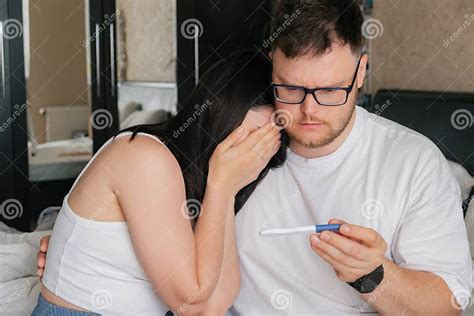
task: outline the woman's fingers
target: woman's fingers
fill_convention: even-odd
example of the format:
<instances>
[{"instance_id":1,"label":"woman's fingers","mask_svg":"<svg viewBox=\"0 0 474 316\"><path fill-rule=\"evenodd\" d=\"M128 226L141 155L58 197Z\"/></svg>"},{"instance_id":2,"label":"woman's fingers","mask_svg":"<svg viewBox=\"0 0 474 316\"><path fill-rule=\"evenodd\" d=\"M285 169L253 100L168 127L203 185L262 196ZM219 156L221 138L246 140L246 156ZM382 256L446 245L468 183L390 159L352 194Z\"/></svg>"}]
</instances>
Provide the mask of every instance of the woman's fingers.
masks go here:
<instances>
[{"instance_id":1,"label":"woman's fingers","mask_svg":"<svg viewBox=\"0 0 474 316\"><path fill-rule=\"evenodd\" d=\"M240 144L237 147L244 152L251 150L258 144L274 137L279 133L279 129L270 122L265 125L252 133Z\"/></svg>"},{"instance_id":2,"label":"woman's fingers","mask_svg":"<svg viewBox=\"0 0 474 316\"><path fill-rule=\"evenodd\" d=\"M37 267L40 268L44 268L45 264L45 253L41 252L39 252L37 256Z\"/></svg>"},{"instance_id":3,"label":"woman's fingers","mask_svg":"<svg viewBox=\"0 0 474 316\"><path fill-rule=\"evenodd\" d=\"M244 126L240 126L237 128L226 137L217 147L217 149L221 150L223 152L227 151L227 150L240 141L244 134Z\"/></svg>"},{"instance_id":4,"label":"woman's fingers","mask_svg":"<svg viewBox=\"0 0 474 316\"><path fill-rule=\"evenodd\" d=\"M271 157L272 157L277 153L281 146L281 139L278 139L278 141L275 141L272 149L272 153Z\"/></svg>"},{"instance_id":5,"label":"woman's fingers","mask_svg":"<svg viewBox=\"0 0 474 316\"><path fill-rule=\"evenodd\" d=\"M44 252L39 252L37 256L37 273L36 271L37 276L42 277L44 271L45 263L46 259L45 254Z\"/></svg>"},{"instance_id":6,"label":"woman's fingers","mask_svg":"<svg viewBox=\"0 0 474 316\"><path fill-rule=\"evenodd\" d=\"M50 235L49 235L42 237L40 240L40 245L39 250L40 250L37 255L37 273L36 271L37 276L41 278L43 276L45 264L46 262L46 253L48 246L50 238Z\"/></svg>"},{"instance_id":7,"label":"woman's fingers","mask_svg":"<svg viewBox=\"0 0 474 316\"><path fill-rule=\"evenodd\" d=\"M276 152L275 148L279 148L279 147L281 144L281 142L279 138L277 138L269 141L263 145L263 149L261 149L266 155L268 159L269 160Z\"/></svg>"},{"instance_id":8,"label":"woman's fingers","mask_svg":"<svg viewBox=\"0 0 474 316\"><path fill-rule=\"evenodd\" d=\"M256 178L263 168L274 154L280 144L280 128L275 127L271 122L247 135L244 130L235 131L219 144L211 157L209 164L209 168L208 179L212 179L216 183L220 183L223 188L227 187L233 192L237 192Z\"/></svg>"},{"instance_id":9,"label":"woman's fingers","mask_svg":"<svg viewBox=\"0 0 474 316\"><path fill-rule=\"evenodd\" d=\"M45 252L47 251L48 246L50 238L50 235L47 235L43 237L40 240L40 251Z\"/></svg>"},{"instance_id":10,"label":"woman's fingers","mask_svg":"<svg viewBox=\"0 0 474 316\"><path fill-rule=\"evenodd\" d=\"M278 130L271 130L261 138L257 142L254 146L249 149L245 148L240 148L242 151L242 155L246 155L251 154L251 160L258 159L265 160L269 154L270 155L275 144L280 142L280 134Z\"/></svg>"},{"instance_id":11,"label":"woman's fingers","mask_svg":"<svg viewBox=\"0 0 474 316\"><path fill-rule=\"evenodd\" d=\"M275 146L279 147L281 144L281 135L279 131L272 131L263 137L257 144L254 148L254 149L258 154L262 153L266 156L270 156L267 158L271 158L275 153Z\"/></svg>"}]
</instances>

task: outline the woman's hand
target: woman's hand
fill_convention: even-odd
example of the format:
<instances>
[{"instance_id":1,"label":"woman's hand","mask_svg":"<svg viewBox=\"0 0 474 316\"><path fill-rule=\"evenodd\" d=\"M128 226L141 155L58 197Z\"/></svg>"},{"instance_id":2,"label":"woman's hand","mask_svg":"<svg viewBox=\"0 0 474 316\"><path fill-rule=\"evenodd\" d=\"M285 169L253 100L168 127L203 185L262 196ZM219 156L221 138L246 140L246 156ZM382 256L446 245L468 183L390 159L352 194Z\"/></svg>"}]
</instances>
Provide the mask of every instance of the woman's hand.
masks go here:
<instances>
[{"instance_id":1,"label":"woman's hand","mask_svg":"<svg viewBox=\"0 0 474 316\"><path fill-rule=\"evenodd\" d=\"M45 235L47 236L42 237L40 241L40 246L39 251L37 257L37 271L36 273L41 279L43 275L46 262L46 254L49 243L50 237L50 235Z\"/></svg>"},{"instance_id":2,"label":"woman's hand","mask_svg":"<svg viewBox=\"0 0 474 316\"><path fill-rule=\"evenodd\" d=\"M281 128L270 122L252 133L242 141L245 133L242 126L233 131L228 137L217 146L209 161L208 186L217 186L221 189L229 190L230 193L235 195L241 189L256 179L260 173L279 149L281 143L280 139L281 135L280 132Z\"/></svg>"}]
</instances>

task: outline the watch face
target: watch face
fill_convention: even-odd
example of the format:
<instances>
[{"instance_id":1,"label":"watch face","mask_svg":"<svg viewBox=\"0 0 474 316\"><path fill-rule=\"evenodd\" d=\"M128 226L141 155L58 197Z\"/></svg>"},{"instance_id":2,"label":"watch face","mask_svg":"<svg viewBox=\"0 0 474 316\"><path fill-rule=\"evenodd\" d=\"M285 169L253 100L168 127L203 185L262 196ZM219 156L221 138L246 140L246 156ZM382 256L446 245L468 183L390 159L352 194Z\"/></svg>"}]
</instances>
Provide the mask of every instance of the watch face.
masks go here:
<instances>
[{"instance_id":1,"label":"watch face","mask_svg":"<svg viewBox=\"0 0 474 316\"><path fill-rule=\"evenodd\" d=\"M383 268L379 269L381 270L377 269L374 274L370 276L370 280L371 279L378 284L380 284L382 281L384 276L384 272Z\"/></svg>"},{"instance_id":2,"label":"watch face","mask_svg":"<svg viewBox=\"0 0 474 316\"><path fill-rule=\"evenodd\" d=\"M361 277L353 282L349 282L347 283L361 293L369 293L375 290L382 281L384 276L384 272L383 265L381 265L378 267L373 271L367 275Z\"/></svg>"},{"instance_id":3,"label":"watch face","mask_svg":"<svg viewBox=\"0 0 474 316\"><path fill-rule=\"evenodd\" d=\"M362 293L369 293L376 289L378 285L382 282L384 276L384 272L382 267L380 267L375 270L362 281L361 287Z\"/></svg>"},{"instance_id":4,"label":"watch face","mask_svg":"<svg viewBox=\"0 0 474 316\"><path fill-rule=\"evenodd\" d=\"M366 278L368 279L363 280L361 286L362 293L369 293L373 291L379 284L380 283L377 283L371 279L370 278Z\"/></svg>"}]
</instances>

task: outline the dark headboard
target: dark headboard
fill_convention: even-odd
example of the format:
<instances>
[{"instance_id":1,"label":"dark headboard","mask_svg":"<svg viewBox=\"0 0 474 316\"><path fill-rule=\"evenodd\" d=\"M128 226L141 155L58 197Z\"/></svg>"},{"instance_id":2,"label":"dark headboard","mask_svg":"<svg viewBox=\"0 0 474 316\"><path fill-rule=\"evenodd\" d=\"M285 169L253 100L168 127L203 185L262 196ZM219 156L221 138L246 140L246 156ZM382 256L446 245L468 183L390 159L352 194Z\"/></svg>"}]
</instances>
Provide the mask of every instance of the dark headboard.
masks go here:
<instances>
[{"instance_id":1,"label":"dark headboard","mask_svg":"<svg viewBox=\"0 0 474 316\"><path fill-rule=\"evenodd\" d=\"M412 91L380 90L376 95L369 110L423 134L432 140L444 154L446 158L462 164L470 174L474 176L474 124L473 120L474 110L474 93L452 93Z\"/></svg>"}]
</instances>

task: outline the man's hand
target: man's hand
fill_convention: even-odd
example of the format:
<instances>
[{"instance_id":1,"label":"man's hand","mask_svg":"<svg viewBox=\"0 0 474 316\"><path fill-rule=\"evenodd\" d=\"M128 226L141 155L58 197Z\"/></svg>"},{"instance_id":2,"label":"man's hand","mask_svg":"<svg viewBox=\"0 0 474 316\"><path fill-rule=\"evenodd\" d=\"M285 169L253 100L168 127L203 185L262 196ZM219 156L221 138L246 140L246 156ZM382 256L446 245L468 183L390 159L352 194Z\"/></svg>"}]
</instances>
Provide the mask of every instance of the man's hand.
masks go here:
<instances>
[{"instance_id":1,"label":"man's hand","mask_svg":"<svg viewBox=\"0 0 474 316\"><path fill-rule=\"evenodd\" d=\"M347 223L341 220L331 219L328 224L342 224L338 233L329 231L325 231L321 233L311 234L310 241L312 249L327 262L332 266L338 278L345 282L352 282L376 269L382 263L387 246L383 238L373 229Z\"/></svg>"},{"instance_id":2,"label":"man's hand","mask_svg":"<svg viewBox=\"0 0 474 316\"><path fill-rule=\"evenodd\" d=\"M42 237L40 241L40 246L39 251L37 257L37 271L36 275L42 278L46 261L46 254L49 243L50 238L50 234L46 236Z\"/></svg>"}]
</instances>

